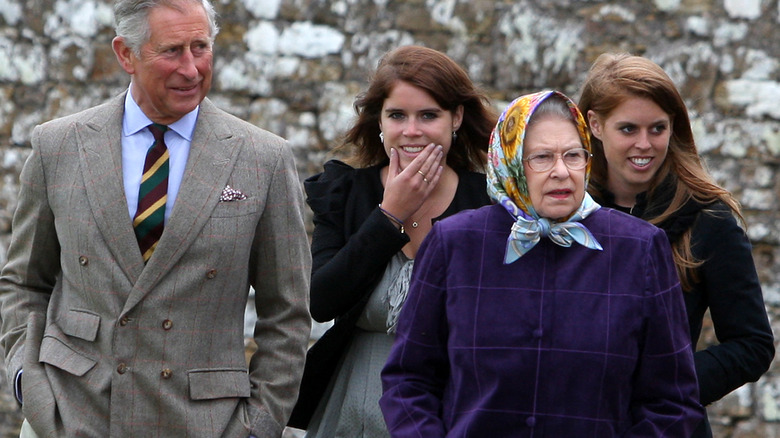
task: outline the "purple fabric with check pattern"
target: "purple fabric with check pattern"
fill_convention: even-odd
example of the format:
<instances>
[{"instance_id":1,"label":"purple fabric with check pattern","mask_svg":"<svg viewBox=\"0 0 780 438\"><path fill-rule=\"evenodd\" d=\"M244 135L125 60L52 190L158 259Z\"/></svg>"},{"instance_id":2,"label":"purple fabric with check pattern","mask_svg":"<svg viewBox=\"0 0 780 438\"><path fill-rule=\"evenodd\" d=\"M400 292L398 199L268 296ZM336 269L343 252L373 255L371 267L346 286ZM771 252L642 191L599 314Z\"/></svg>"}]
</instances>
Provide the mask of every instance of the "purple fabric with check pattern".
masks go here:
<instances>
[{"instance_id":1,"label":"purple fabric with check pattern","mask_svg":"<svg viewBox=\"0 0 780 438\"><path fill-rule=\"evenodd\" d=\"M500 204L461 213L437 223L419 250L408 298L399 320L396 342L382 375L384 394L380 402L392 437L611 437L626 436L687 437L702 417L682 295L666 237L661 230L614 210L601 208L582 221L604 247L600 252L577 245L565 249L544 238L530 252L510 265L503 264L504 247L513 219Z\"/></svg>"}]
</instances>

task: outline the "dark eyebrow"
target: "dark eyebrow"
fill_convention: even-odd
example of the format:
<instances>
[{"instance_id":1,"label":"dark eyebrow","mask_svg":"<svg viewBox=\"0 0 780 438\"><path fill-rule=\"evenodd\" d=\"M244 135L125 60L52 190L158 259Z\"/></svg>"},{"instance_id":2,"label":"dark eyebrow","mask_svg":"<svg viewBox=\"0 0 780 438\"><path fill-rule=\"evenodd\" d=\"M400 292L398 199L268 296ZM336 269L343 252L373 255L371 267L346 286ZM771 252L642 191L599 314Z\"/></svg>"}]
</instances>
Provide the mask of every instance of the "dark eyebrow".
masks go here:
<instances>
[{"instance_id":1,"label":"dark eyebrow","mask_svg":"<svg viewBox=\"0 0 780 438\"><path fill-rule=\"evenodd\" d=\"M668 124L670 123L670 119L658 119L653 121L648 125L655 125L663 123L664 124ZM616 121L617 126L618 125L630 125L634 126L638 125L638 123L631 121L623 121L620 120Z\"/></svg>"}]
</instances>

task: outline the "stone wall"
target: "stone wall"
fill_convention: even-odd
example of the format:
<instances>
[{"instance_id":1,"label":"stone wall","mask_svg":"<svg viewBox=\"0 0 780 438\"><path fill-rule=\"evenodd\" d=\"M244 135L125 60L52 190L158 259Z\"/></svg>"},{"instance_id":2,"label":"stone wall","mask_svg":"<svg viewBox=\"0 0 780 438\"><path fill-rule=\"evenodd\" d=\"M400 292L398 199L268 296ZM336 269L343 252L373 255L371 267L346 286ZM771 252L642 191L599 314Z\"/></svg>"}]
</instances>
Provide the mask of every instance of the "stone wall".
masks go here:
<instances>
[{"instance_id":1,"label":"stone wall","mask_svg":"<svg viewBox=\"0 0 780 438\"><path fill-rule=\"evenodd\" d=\"M444 51L465 67L475 81L484 86L499 109L519 94L551 86L574 96L590 63L600 52L619 50L646 55L663 66L679 86L689 106L700 150L718 181L737 195L744 207L756 261L773 327L780 325L780 181L777 177L780 161L780 2L773 0L629 0L618 2L583 0L213 0L221 16L222 31L217 40L213 100L228 111L288 138L296 153L301 178L317 172L353 116L352 101L381 55L390 48L415 42ZM128 79L118 66L109 45L113 36L111 3L107 0L0 0L0 264L4 261L18 186L18 175L29 148L30 130L38 123L92 106L126 89ZM747 385L708 408L717 437L780 437L780 371L776 365L756 384ZM14 436L20 416L6 390L0 397L0 436ZM704 343L715 341L710 330Z\"/></svg>"}]
</instances>

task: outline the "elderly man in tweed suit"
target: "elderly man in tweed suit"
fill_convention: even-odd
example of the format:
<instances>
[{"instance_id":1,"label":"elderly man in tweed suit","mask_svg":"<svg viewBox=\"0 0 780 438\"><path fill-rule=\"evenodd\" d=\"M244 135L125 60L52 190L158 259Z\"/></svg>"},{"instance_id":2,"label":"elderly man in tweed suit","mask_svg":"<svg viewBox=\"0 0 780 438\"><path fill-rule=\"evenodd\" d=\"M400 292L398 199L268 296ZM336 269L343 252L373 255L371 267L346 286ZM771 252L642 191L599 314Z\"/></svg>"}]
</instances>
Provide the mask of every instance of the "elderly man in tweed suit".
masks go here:
<instances>
[{"instance_id":1,"label":"elderly man in tweed suit","mask_svg":"<svg viewBox=\"0 0 780 438\"><path fill-rule=\"evenodd\" d=\"M193 437L280 437L297 396L310 327L308 304L310 256L303 220L302 194L291 151L284 140L219 110L205 97L210 88L213 39L218 32L210 0L118 0L115 5L117 35L112 44L121 67L132 76L128 91L100 106L35 127L32 137L32 153L22 171L20 192L7 263L0 274L1 338L9 374L26 419L22 435L54 437L82 436ZM256 291L257 320L254 335L258 348L247 367L243 339L243 313L251 285Z\"/></svg>"}]
</instances>

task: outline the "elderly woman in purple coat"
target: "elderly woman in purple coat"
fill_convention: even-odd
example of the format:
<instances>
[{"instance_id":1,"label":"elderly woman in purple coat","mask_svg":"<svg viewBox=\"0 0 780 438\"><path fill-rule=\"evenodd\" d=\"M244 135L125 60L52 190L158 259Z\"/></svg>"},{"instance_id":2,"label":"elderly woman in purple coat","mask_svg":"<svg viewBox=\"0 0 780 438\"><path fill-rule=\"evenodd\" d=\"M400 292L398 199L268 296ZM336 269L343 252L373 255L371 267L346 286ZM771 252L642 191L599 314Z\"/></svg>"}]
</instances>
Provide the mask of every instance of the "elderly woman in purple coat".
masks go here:
<instances>
[{"instance_id":1,"label":"elderly woman in purple coat","mask_svg":"<svg viewBox=\"0 0 780 438\"><path fill-rule=\"evenodd\" d=\"M393 437L687 437L705 414L700 404L680 284L664 231L616 210L601 208L586 192L590 163L590 141L582 115L570 98L556 91L545 91L516 98L505 110L491 136L488 170L488 192L496 204L461 213L436 223L419 250L408 298L398 324L396 341L382 375L384 392L380 404L388 427Z\"/></svg>"}]
</instances>

